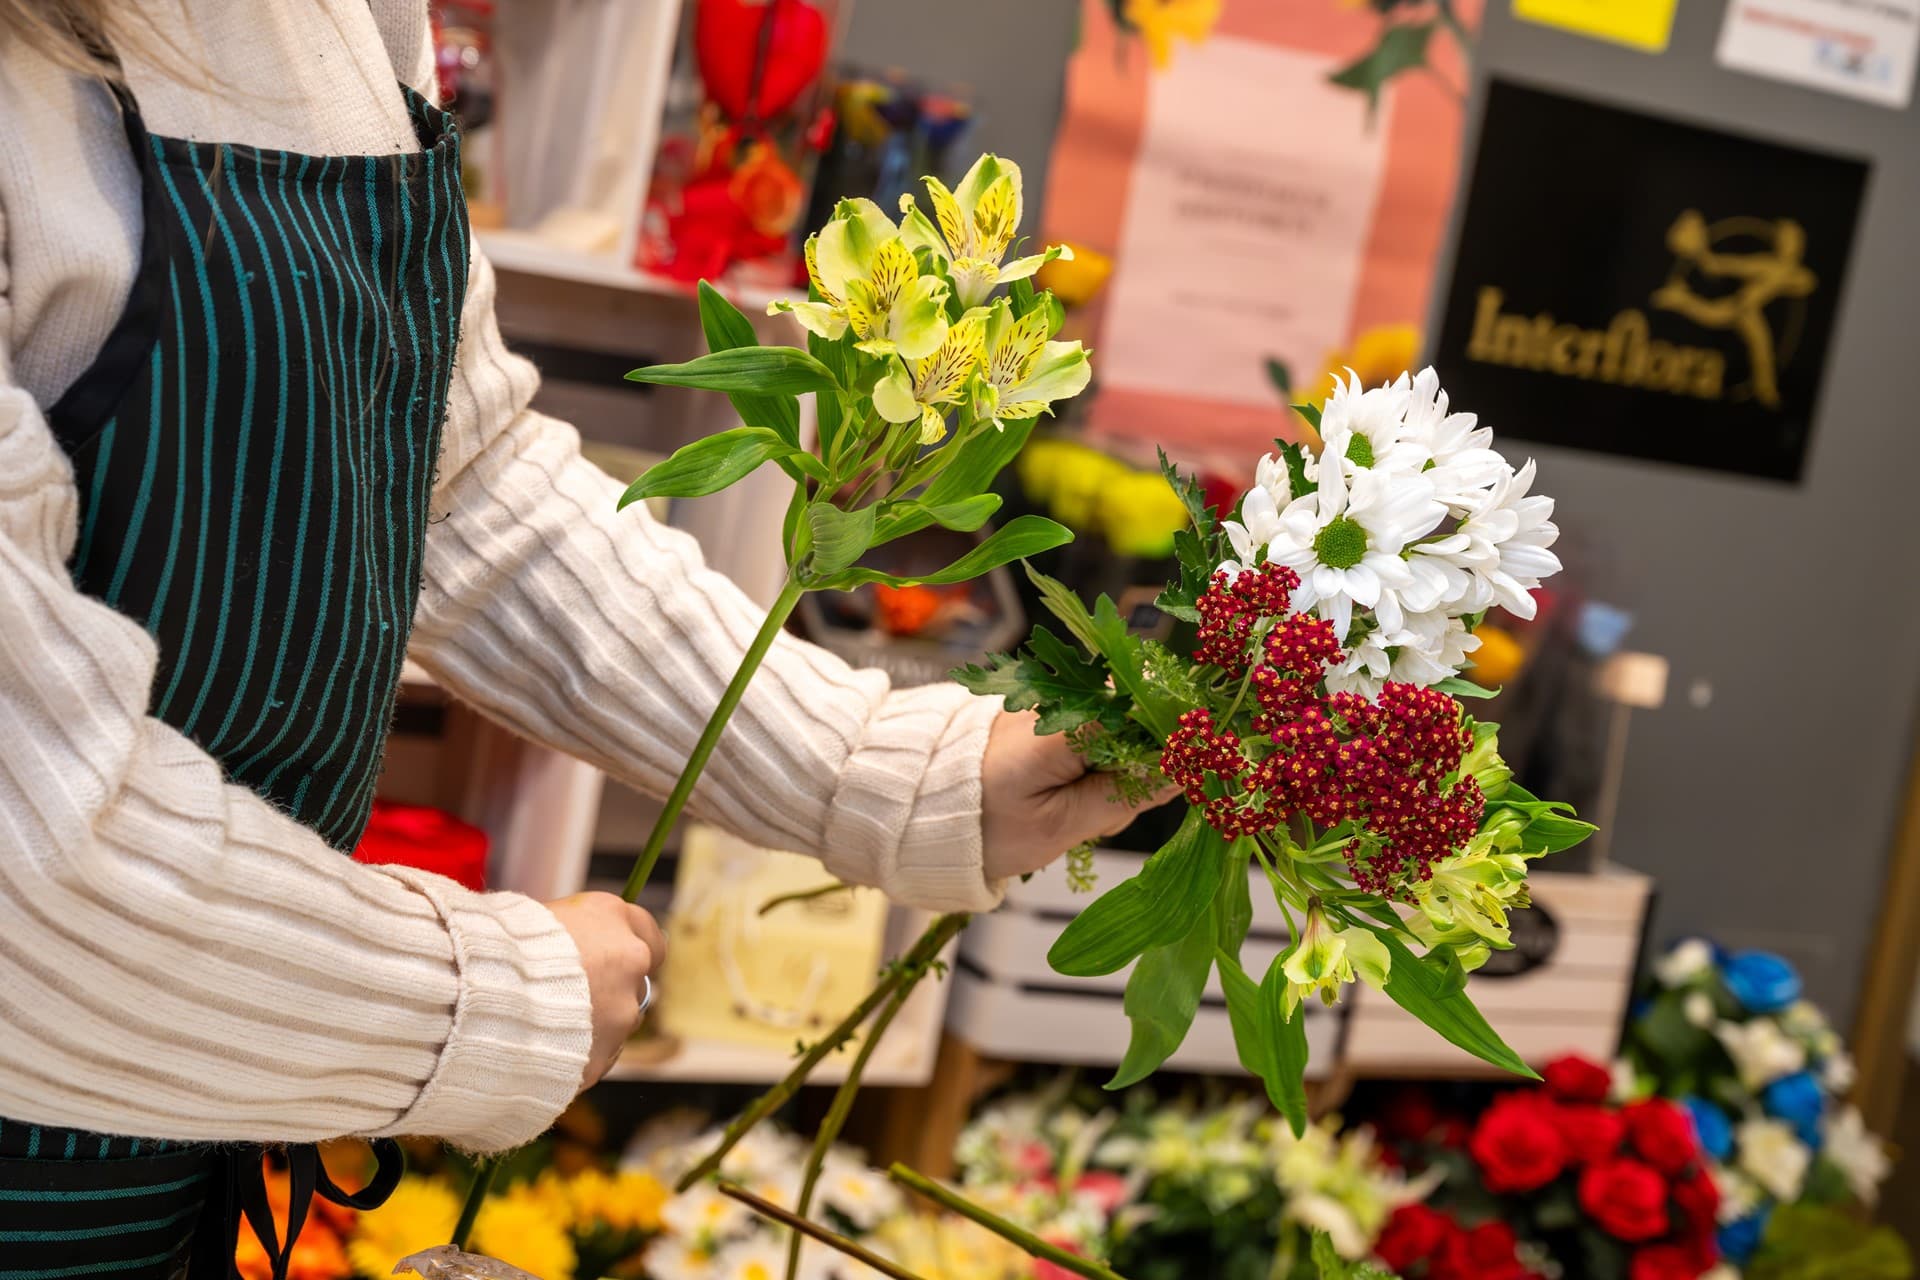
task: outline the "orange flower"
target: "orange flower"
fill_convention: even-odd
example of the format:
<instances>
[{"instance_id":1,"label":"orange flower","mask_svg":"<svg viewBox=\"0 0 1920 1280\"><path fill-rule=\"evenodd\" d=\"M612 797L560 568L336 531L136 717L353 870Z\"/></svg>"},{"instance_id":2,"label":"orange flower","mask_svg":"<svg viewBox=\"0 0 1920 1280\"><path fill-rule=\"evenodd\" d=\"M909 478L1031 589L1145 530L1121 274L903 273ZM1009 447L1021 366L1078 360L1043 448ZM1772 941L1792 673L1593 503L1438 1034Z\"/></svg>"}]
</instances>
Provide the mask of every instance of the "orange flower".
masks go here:
<instances>
[{"instance_id":1,"label":"orange flower","mask_svg":"<svg viewBox=\"0 0 1920 1280\"><path fill-rule=\"evenodd\" d=\"M322 1220L310 1219L295 1245L288 1274L289 1280L346 1280L354 1274L340 1236ZM271 1280L271 1264L264 1247L252 1229L242 1226L235 1261L241 1280Z\"/></svg>"},{"instance_id":2,"label":"orange flower","mask_svg":"<svg viewBox=\"0 0 1920 1280\"><path fill-rule=\"evenodd\" d=\"M768 236L781 236L790 231L802 210L803 191L799 179L771 145L761 144L753 148L750 157L735 170L729 183L729 192L755 231Z\"/></svg>"}]
</instances>

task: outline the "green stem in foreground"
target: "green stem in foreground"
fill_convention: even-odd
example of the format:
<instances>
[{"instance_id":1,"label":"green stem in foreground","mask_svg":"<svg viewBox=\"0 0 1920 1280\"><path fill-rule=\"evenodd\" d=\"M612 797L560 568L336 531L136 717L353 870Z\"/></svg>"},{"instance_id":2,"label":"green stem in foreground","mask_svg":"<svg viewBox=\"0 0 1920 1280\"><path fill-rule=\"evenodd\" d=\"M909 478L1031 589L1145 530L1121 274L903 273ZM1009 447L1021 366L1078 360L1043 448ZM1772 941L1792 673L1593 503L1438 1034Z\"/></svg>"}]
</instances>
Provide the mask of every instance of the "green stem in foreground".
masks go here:
<instances>
[{"instance_id":1,"label":"green stem in foreground","mask_svg":"<svg viewBox=\"0 0 1920 1280\"><path fill-rule=\"evenodd\" d=\"M477 1161L474 1177L455 1227L451 1242L454 1247L464 1250L480 1210L497 1175L500 1161L491 1157L482 1157Z\"/></svg>"},{"instance_id":2,"label":"green stem in foreground","mask_svg":"<svg viewBox=\"0 0 1920 1280\"><path fill-rule=\"evenodd\" d=\"M974 1222L1015 1245L1033 1257L1042 1259L1088 1280L1125 1280L1101 1262L1078 1255L1044 1240L1030 1232L976 1204L954 1191L902 1164L894 1163L889 1170L889 1177L897 1183L953 1212Z\"/></svg>"},{"instance_id":3,"label":"green stem in foreground","mask_svg":"<svg viewBox=\"0 0 1920 1280\"><path fill-rule=\"evenodd\" d=\"M828 1153L844 1127L860 1088L863 1074L873 1053L893 1021L926 972L923 968L902 974L887 1004L876 1017L819 1127L807 1160L802 1185L795 1206L796 1214L803 1218L807 1215ZM803 1233L795 1229L791 1236L788 1253L787 1280L798 1280Z\"/></svg>"},{"instance_id":4,"label":"green stem in foreground","mask_svg":"<svg viewBox=\"0 0 1920 1280\"><path fill-rule=\"evenodd\" d=\"M766 655L801 598L805 588L789 577L733 676L683 768L626 883L622 896L629 902L636 901L649 878L672 831L727 724Z\"/></svg>"},{"instance_id":5,"label":"green stem in foreground","mask_svg":"<svg viewBox=\"0 0 1920 1280\"><path fill-rule=\"evenodd\" d=\"M871 993L826 1036L810 1048L790 1072L727 1125L719 1145L677 1181L675 1192L683 1192L717 1170L725 1156L750 1130L789 1101L817 1065L846 1042L902 982L906 974L923 971L964 926L970 917L962 912L938 917L900 960L890 967Z\"/></svg>"}]
</instances>

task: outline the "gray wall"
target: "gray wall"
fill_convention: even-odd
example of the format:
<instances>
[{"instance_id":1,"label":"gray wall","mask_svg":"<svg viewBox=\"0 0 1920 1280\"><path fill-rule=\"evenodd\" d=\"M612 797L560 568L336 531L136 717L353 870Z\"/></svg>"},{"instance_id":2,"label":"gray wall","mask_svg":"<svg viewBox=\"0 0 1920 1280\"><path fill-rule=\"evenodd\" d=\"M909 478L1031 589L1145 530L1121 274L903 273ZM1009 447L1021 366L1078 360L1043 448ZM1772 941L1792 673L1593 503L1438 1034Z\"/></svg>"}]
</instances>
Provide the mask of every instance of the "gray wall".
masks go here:
<instances>
[{"instance_id":1,"label":"gray wall","mask_svg":"<svg viewBox=\"0 0 1920 1280\"><path fill-rule=\"evenodd\" d=\"M1854 1010L1911 746L1920 662L1920 608L1914 568L1920 537L1911 480L1920 470L1913 387L1920 294L1912 229L1920 215L1920 116L1719 69L1711 56L1725 6L1700 0L1679 5L1670 50L1654 57L1513 19L1503 0L1488 3L1479 75L1491 72L1698 123L1870 158L1874 164L1824 383L1804 484L1795 488L1539 446L1540 490L1557 495L1566 550L1593 574L1592 590L1638 614L1632 646L1668 655L1675 675L1665 710L1636 715L1613 849L1618 860L1658 876L1657 938L1707 931L1729 944L1771 946L1803 964L1814 996L1843 1021ZM1469 156L1479 101L1470 105Z\"/></svg>"}]
</instances>

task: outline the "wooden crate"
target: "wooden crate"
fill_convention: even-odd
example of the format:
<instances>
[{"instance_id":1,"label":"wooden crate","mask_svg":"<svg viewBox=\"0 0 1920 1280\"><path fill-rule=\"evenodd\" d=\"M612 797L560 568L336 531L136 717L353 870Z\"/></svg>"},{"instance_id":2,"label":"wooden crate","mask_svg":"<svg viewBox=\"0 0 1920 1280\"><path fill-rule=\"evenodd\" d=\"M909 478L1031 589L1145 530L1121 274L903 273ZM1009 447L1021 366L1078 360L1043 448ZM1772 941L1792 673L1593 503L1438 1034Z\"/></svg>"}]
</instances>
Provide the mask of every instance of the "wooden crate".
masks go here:
<instances>
[{"instance_id":1,"label":"wooden crate","mask_svg":"<svg viewBox=\"0 0 1920 1280\"><path fill-rule=\"evenodd\" d=\"M1494 1028L1519 1055L1535 1066L1572 1051L1605 1063L1619 1048L1653 885L1648 877L1615 867L1595 875L1536 872L1529 877L1536 909L1515 915L1515 950L1499 953L1469 981L1472 998ZM1503 1073L1453 1047L1375 990L1355 987L1345 1046L1346 1066L1358 1076L1499 1076Z\"/></svg>"},{"instance_id":2,"label":"wooden crate","mask_svg":"<svg viewBox=\"0 0 1920 1280\"><path fill-rule=\"evenodd\" d=\"M1057 870L1012 887L1003 910L974 920L963 935L947 1015L947 1027L982 1054L1001 1059L1093 1065L1116 1065L1125 1053L1131 1032L1121 1001L1129 970L1101 977L1069 978L1051 970L1045 952L1064 926L1091 898L1071 893ZM1184 1043L1168 1061L1168 1069L1212 1073L1241 1071L1217 974L1211 974L1199 1013ZM1248 969L1257 978L1288 942L1288 929L1263 879L1253 874L1254 921L1244 952ZM1308 1005L1309 1079L1325 1079L1334 1073L1346 1008ZM1113 886L1137 871L1145 855L1103 850L1094 854L1099 885Z\"/></svg>"}]
</instances>

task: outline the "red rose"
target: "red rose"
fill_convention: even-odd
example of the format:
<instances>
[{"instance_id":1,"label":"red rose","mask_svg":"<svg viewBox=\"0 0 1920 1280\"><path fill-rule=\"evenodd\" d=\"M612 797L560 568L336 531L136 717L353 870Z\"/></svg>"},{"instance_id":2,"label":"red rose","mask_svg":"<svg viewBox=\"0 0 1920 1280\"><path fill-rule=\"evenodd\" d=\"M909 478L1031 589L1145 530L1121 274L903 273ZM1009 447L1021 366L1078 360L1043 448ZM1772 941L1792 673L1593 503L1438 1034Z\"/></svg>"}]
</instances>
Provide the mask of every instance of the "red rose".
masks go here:
<instances>
[{"instance_id":1,"label":"red rose","mask_svg":"<svg viewBox=\"0 0 1920 1280\"><path fill-rule=\"evenodd\" d=\"M1610 1091L1612 1081L1610 1072L1604 1067L1578 1055L1567 1055L1548 1064L1543 1074L1547 1088L1560 1099L1570 1102L1599 1103L1605 1101Z\"/></svg>"},{"instance_id":2,"label":"red rose","mask_svg":"<svg viewBox=\"0 0 1920 1280\"><path fill-rule=\"evenodd\" d=\"M1416 1262L1434 1256L1450 1237L1461 1234L1460 1228L1451 1218L1417 1202L1396 1209L1375 1245L1374 1254L1391 1270L1399 1273L1411 1270Z\"/></svg>"},{"instance_id":3,"label":"red rose","mask_svg":"<svg viewBox=\"0 0 1920 1280\"><path fill-rule=\"evenodd\" d=\"M1619 1239L1636 1243L1655 1239L1665 1234L1669 1227L1668 1184L1654 1168L1632 1158L1620 1157L1592 1164L1583 1171L1577 1188L1580 1207L1604 1230Z\"/></svg>"},{"instance_id":4,"label":"red rose","mask_svg":"<svg viewBox=\"0 0 1920 1280\"><path fill-rule=\"evenodd\" d=\"M1439 1115L1430 1095L1425 1089L1410 1086L1397 1090L1382 1110L1378 1119L1378 1128L1384 1138L1398 1142L1425 1142L1439 1123Z\"/></svg>"},{"instance_id":5,"label":"red rose","mask_svg":"<svg viewBox=\"0 0 1920 1280\"><path fill-rule=\"evenodd\" d=\"M1480 1168L1487 1188L1497 1194L1530 1192L1550 1182L1566 1168L1568 1152L1553 1119L1551 1102L1538 1093L1509 1093L1497 1099L1479 1119L1468 1145L1469 1152Z\"/></svg>"},{"instance_id":6,"label":"red rose","mask_svg":"<svg viewBox=\"0 0 1920 1280\"><path fill-rule=\"evenodd\" d=\"M1673 1196L1693 1235L1700 1239L1710 1239L1715 1235L1720 1197L1717 1186L1711 1177L1703 1168L1673 1183Z\"/></svg>"},{"instance_id":7,"label":"red rose","mask_svg":"<svg viewBox=\"0 0 1920 1280\"><path fill-rule=\"evenodd\" d=\"M1669 1175L1676 1174L1694 1164L1699 1156L1698 1142L1691 1120L1681 1108L1664 1098L1650 1098L1627 1105L1621 1113L1626 1123L1629 1141L1635 1153L1655 1168Z\"/></svg>"},{"instance_id":8,"label":"red rose","mask_svg":"<svg viewBox=\"0 0 1920 1280\"><path fill-rule=\"evenodd\" d=\"M1629 1267L1628 1280L1696 1280L1712 1263L1703 1266L1697 1254L1693 1250L1678 1245L1664 1244L1639 1249L1633 1256Z\"/></svg>"},{"instance_id":9,"label":"red rose","mask_svg":"<svg viewBox=\"0 0 1920 1280\"><path fill-rule=\"evenodd\" d=\"M1571 1162L1575 1164L1587 1164L1608 1158L1617 1152L1626 1133L1627 1123L1619 1113L1598 1105L1582 1103L1567 1103L1556 1107L1554 1114L1556 1125L1567 1148Z\"/></svg>"},{"instance_id":10,"label":"red rose","mask_svg":"<svg viewBox=\"0 0 1920 1280\"><path fill-rule=\"evenodd\" d=\"M1502 1221L1490 1221L1473 1228L1468 1234L1468 1254L1475 1262L1485 1265L1492 1265L1513 1260L1517 1246L1517 1240L1511 1228Z\"/></svg>"}]
</instances>

